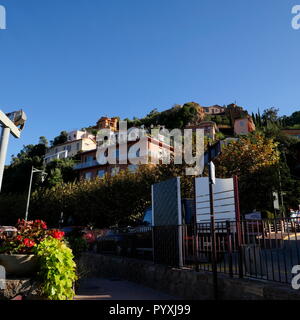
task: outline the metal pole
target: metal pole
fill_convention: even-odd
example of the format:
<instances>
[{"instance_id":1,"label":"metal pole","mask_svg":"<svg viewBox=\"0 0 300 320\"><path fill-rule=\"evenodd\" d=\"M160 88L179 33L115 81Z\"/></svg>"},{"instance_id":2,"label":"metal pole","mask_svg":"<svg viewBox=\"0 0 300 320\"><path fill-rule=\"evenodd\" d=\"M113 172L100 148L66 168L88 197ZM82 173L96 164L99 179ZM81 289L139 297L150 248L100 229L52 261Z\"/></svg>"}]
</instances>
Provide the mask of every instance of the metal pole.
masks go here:
<instances>
[{"instance_id":1,"label":"metal pole","mask_svg":"<svg viewBox=\"0 0 300 320\"><path fill-rule=\"evenodd\" d=\"M4 169L7 151L9 139L10 132L10 128L6 127L3 127L2 130L1 140L0 143L0 193L1 191L2 183L3 179Z\"/></svg>"},{"instance_id":2,"label":"metal pole","mask_svg":"<svg viewBox=\"0 0 300 320\"><path fill-rule=\"evenodd\" d=\"M282 218L285 218L285 209L283 199L282 186L281 181L281 177L280 168L278 168L279 177L279 181L280 195L281 202L282 208Z\"/></svg>"},{"instance_id":3,"label":"metal pole","mask_svg":"<svg viewBox=\"0 0 300 320\"><path fill-rule=\"evenodd\" d=\"M238 261L239 277L243 279L243 260L242 241L242 223L240 211L239 195L238 182L238 178L239 177L235 176L233 177L234 183L234 195L235 201L236 227L237 237L238 253L239 251L238 257Z\"/></svg>"},{"instance_id":4,"label":"metal pole","mask_svg":"<svg viewBox=\"0 0 300 320\"><path fill-rule=\"evenodd\" d=\"M29 185L29 189L27 201L26 212L25 217L25 221L27 221L28 217L29 208L30 198L31 192L32 182L34 167L32 167L30 181Z\"/></svg>"},{"instance_id":5,"label":"metal pole","mask_svg":"<svg viewBox=\"0 0 300 320\"><path fill-rule=\"evenodd\" d=\"M213 191L214 191L212 178L211 165L212 164L211 159L211 144L209 144L209 186L210 206L210 210L211 230L211 240L212 246L211 250L212 256L212 266L213 276L214 296L215 300L218 300L218 281L217 272L216 241L215 219L214 212L214 196Z\"/></svg>"}]
</instances>

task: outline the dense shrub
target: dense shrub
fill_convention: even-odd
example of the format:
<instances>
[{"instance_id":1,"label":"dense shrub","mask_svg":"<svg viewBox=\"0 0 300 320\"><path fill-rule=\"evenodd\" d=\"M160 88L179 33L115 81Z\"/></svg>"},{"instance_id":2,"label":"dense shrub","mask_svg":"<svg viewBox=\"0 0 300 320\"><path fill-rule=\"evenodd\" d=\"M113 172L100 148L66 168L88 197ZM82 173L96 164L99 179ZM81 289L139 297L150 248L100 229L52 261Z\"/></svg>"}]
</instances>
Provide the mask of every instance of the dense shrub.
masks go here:
<instances>
[{"instance_id":1,"label":"dense shrub","mask_svg":"<svg viewBox=\"0 0 300 320\"><path fill-rule=\"evenodd\" d=\"M171 177L182 176L182 182L183 196L190 196L193 188L192 178L183 174L184 167L172 165L161 165L159 166L141 166L135 175L127 171L121 171L117 176L107 176L102 179L98 178L90 181L82 181L75 183L62 184L49 189L41 189L33 193L31 200L29 215L32 218L38 217L48 221L49 225L53 226L57 226L62 211L64 215L66 221L70 216L74 219L74 223L80 225L92 224L99 227L106 227L117 224L121 225L125 225L141 215L145 208L151 204L151 184L165 180Z\"/></svg>"}]
</instances>

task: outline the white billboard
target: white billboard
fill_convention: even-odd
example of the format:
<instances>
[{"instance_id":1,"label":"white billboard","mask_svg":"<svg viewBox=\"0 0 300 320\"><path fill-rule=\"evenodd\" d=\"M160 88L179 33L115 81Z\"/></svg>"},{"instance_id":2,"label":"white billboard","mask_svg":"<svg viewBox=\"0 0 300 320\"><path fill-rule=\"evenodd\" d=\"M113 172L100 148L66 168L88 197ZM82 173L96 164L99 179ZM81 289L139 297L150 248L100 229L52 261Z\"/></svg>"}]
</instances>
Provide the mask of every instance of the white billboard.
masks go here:
<instances>
[{"instance_id":1,"label":"white billboard","mask_svg":"<svg viewBox=\"0 0 300 320\"><path fill-rule=\"evenodd\" d=\"M217 178L213 187L214 192L214 205L215 221L234 220L236 219L235 190L234 189L234 178L224 179L219 179ZM209 186L209 177L201 177L195 179L196 203L196 213L197 223L206 222L210 222L210 209Z\"/></svg>"}]
</instances>

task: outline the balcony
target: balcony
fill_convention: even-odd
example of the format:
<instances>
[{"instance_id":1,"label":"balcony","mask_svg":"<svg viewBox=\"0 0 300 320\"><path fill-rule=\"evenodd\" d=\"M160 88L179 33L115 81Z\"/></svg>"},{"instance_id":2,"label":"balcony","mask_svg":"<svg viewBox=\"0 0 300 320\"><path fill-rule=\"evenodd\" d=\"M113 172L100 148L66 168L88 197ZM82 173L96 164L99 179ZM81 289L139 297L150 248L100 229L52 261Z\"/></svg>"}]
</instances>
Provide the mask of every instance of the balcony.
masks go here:
<instances>
[{"instance_id":1,"label":"balcony","mask_svg":"<svg viewBox=\"0 0 300 320\"><path fill-rule=\"evenodd\" d=\"M92 160L94 161L83 162L85 163L79 163L75 165L74 165L73 169L75 170L79 170L92 167L97 166L99 166L100 165L97 160Z\"/></svg>"}]
</instances>

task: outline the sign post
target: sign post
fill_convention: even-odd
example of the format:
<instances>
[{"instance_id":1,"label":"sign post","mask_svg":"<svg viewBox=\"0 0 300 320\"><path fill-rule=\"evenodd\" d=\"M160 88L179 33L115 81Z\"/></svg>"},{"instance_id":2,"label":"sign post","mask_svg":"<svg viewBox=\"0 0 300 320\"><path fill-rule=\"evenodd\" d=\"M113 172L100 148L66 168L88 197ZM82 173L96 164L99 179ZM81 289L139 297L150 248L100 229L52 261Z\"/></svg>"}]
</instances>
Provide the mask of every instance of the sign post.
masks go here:
<instances>
[{"instance_id":1,"label":"sign post","mask_svg":"<svg viewBox=\"0 0 300 320\"><path fill-rule=\"evenodd\" d=\"M212 251L211 249L212 257L212 264L213 278L214 292L214 296L215 300L218 300L218 287L217 266L216 243L215 217L214 212L214 184L216 183L215 176L215 167L212 161L211 162L212 157L211 152L211 145L209 145L209 187L210 209L210 225L211 241Z\"/></svg>"}]
</instances>

